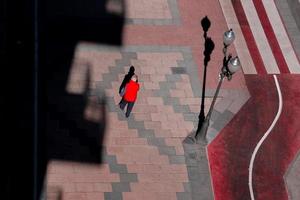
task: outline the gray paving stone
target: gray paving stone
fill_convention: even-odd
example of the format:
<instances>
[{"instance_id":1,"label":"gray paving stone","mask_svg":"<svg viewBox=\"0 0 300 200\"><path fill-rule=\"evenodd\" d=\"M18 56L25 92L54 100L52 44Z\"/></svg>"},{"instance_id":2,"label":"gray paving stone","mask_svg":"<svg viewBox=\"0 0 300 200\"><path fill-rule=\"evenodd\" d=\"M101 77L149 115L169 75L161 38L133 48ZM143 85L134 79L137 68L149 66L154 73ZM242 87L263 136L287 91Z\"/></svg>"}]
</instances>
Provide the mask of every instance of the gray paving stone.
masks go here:
<instances>
[{"instance_id":1,"label":"gray paving stone","mask_svg":"<svg viewBox=\"0 0 300 200\"><path fill-rule=\"evenodd\" d=\"M127 166L124 164L111 163L109 164L110 172L113 173L128 173Z\"/></svg>"},{"instance_id":2,"label":"gray paving stone","mask_svg":"<svg viewBox=\"0 0 300 200\"><path fill-rule=\"evenodd\" d=\"M219 116L214 122L213 121L212 128L213 128L217 130L218 131L219 131L233 118L234 114L231 112L227 110L226 110L220 115Z\"/></svg>"},{"instance_id":3,"label":"gray paving stone","mask_svg":"<svg viewBox=\"0 0 300 200\"><path fill-rule=\"evenodd\" d=\"M170 97L163 97L164 106L165 105L180 105L179 99L178 98Z\"/></svg>"},{"instance_id":4,"label":"gray paving stone","mask_svg":"<svg viewBox=\"0 0 300 200\"><path fill-rule=\"evenodd\" d=\"M163 138L148 138L147 140L149 145L158 146L165 146L166 144L165 143L165 139Z\"/></svg>"},{"instance_id":5,"label":"gray paving stone","mask_svg":"<svg viewBox=\"0 0 300 200\"><path fill-rule=\"evenodd\" d=\"M137 174L133 173L120 173L120 182L136 182L138 181Z\"/></svg>"},{"instance_id":6,"label":"gray paving stone","mask_svg":"<svg viewBox=\"0 0 300 200\"><path fill-rule=\"evenodd\" d=\"M191 187L189 182L185 182L187 183L183 183L184 189L184 191L190 193L191 191Z\"/></svg>"},{"instance_id":7,"label":"gray paving stone","mask_svg":"<svg viewBox=\"0 0 300 200\"><path fill-rule=\"evenodd\" d=\"M188 171L189 180L196 181L199 179L200 179L200 175L199 171L200 171L198 166L189 166L187 167Z\"/></svg>"},{"instance_id":8,"label":"gray paving stone","mask_svg":"<svg viewBox=\"0 0 300 200\"><path fill-rule=\"evenodd\" d=\"M176 155L176 152L174 147L163 146L159 146L158 149L160 154L165 155Z\"/></svg>"},{"instance_id":9,"label":"gray paving stone","mask_svg":"<svg viewBox=\"0 0 300 200\"><path fill-rule=\"evenodd\" d=\"M105 192L104 195L105 200L120 200L124 199L122 197L122 193L120 192Z\"/></svg>"},{"instance_id":10,"label":"gray paving stone","mask_svg":"<svg viewBox=\"0 0 300 200\"><path fill-rule=\"evenodd\" d=\"M183 67L171 67L171 70L173 74L186 74L187 73L185 68Z\"/></svg>"},{"instance_id":11,"label":"gray paving stone","mask_svg":"<svg viewBox=\"0 0 300 200\"><path fill-rule=\"evenodd\" d=\"M137 129L141 130L145 129L144 122L140 121L136 121L131 118L127 120L130 120L128 124L128 128L133 129Z\"/></svg>"},{"instance_id":12,"label":"gray paving stone","mask_svg":"<svg viewBox=\"0 0 300 200\"><path fill-rule=\"evenodd\" d=\"M213 122L214 121L222 114L220 112L214 109L213 109L210 120Z\"/></svg>"},{"instance_id":13,"label":"gray paving stone","mask_svg":"<svg viewBox=\"0 0 300 200\"><path fill-rule=\"evenodd\" d=\"M155 134L154 134L153 130L139 130L138 133L139 137L144 138L155 138Z\"/></svg>"},{"instance_id":14,"label":"gray paving stone","mask_svg":"<svg viewBox=\"0 0 300 200\"><path fill-rule=\"evenodd\" d=\"M186 121L193 121L198 122L198 113L183 113L184 119Z\"/></svg>"},{"instance_id":15,"label":"gray paving stone","mask_svg":"<svg viewBox=\"0 0 300 200\"><path fill-rule=\"evenodd\" d=\"M177 199L178 200L192 200L191 193L185 192L178 192L176 193Z\"/></svg>"},{"instance_id":16,"label":"gray paving stone","mask_svg":"<svg viewBox=\"0 0 300 200\"><path fill-rule=\"evenodd\" d=\"M300 199L300 190L299 192L300 184L300 150L290 165L284 177L285 182L288 190L288 195L290 200L296 200Z\"/></svg>"},{"instance_id":17,"label":"gray paving stone","mask_svg":"<svg viewBox=\"0 0 300 200\"><path fill-rule=\"evenodd\" d=\"M174 155L173 155L169 156L170 165L171 164L185 164L186 163L185 158L184 156Z\"/></svg>"},{"instance_id":18,"label":"gray paving stone","mask_svg":"<svg viewBox=\"0 0 300 200\"><path fill-rule=\"evenodd\" d=\"M166 78L168 82L180 82L182 79L180 75L181 74L176 74L173 72L175 74L170 75L166 75ZM170 84L174 84L176 83L172 83Z\"/></svg>"},{"instance_id":19,"label":"gray paving stone","mask_svg":"<svg viewBox=\"0 0 300 200\"><path fill-rule=\"evenodd\" d=\"M175 89L176 87L176 85L174 83L170 82L159 82L160 89L164 91L169 91L171 89Z\"/></svg>"},{"instance_id":20,"label":"gray paving stone","mask_svg":"<svg viewBox=\"0 0 300 200\"><path fill-rule=\"evenodd\" d=\"M170 95L168 91L162 90L154 90L154 96L164 97L162 98L166 97L169 97Z\"/></svg>"},{"instance_id":21,"label":"gray paving stone","mask_svg":"<svg viewBox=\"0 0 300 200\"><path fill-rule=\"evenodd\" d=\"M104 154L102 155L103 157L103 162L110 164L108 165L115 164L117 163L116 156Z\"/></svg>"},{"instance_id":22,"label":"gray paving stone","mask_svg":"<svg viewBox=\"0 0 300 200\"><path fill-rule=\"evenodd\" d=\"M191 113L190 109L188 105L174 105L173 108L175 112L180 113Z\"/></svg>"},{"instance_id":23,"label":"gray paving stone","mask_svg":"<svg viewBox=\"0 0 300 200\"><path fill-rule=\"evenodd\" d=\"M115 192L128 192L132 191L130 189L129 183L127 182L123 182L119 183L111 183L112 187L112 191Z\"/></svg>"}]
</instances>

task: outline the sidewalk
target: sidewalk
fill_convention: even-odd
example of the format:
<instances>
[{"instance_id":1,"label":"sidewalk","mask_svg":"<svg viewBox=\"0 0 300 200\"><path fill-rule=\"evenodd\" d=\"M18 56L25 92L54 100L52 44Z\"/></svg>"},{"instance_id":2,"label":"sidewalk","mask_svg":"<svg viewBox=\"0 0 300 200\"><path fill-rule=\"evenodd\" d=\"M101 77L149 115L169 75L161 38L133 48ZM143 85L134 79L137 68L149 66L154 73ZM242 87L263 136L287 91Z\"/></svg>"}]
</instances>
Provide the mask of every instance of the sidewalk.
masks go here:
<instances>
[{"instance_id":1,"label":"sidewalk","mask_svg":"<svg viewBox=\"0 0 300 200\"><path fill-rule=\"evenodd\" d=\"M107 124L103 152L104 162L100 165L89 165L72 162L54 161L48 165L47 195L49 199L54 198L56 192L61 190L63 200L92 199L118 200L151 199L177 200L213 199L213 191L205 148L184 142L184 139L197 127L202 84L203 41L200 21L212 7L216 10L216 14L207 17L213 22L208 34L214 41L216 46L208 68L205 112L206 114L212 100L218 80L218 75L222 58L222 33L228 29L220 6L217 0L199 4L199 1L193 0L187 4L183 1L167 0L143 1L139 4L128 1L128 15L127 24L124 31L124 45L121 49L93 44L82 43L78 47L69 80L68 91L72 93L79 93L84 86L82 74L88 65L91 73L90 81L91 85L90 98L95 99L99 91L105 91L107 98ZM242 71L236 74L231 82L225 81L220 92L212 117L208 134L209 141L216 137L249 98ZM141 87L137 101L130 116L127 120L117 105L120 100L118 93L119 86L130 65L135 66ZM86 117L96 120L100 117L94 115L93 110L88 110Z\"/></svg>"}]
</instances>

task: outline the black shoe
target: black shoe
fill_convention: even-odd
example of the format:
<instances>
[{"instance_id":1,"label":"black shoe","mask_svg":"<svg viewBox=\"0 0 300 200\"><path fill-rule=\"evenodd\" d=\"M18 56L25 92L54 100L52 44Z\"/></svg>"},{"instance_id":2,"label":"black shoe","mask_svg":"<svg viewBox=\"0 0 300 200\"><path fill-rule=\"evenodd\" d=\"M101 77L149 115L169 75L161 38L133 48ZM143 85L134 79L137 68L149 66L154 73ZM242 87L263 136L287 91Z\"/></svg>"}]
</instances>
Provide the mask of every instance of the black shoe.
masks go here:
<instances>
[{"instance_id":1,"label":"black shoe","mask_svg":"<svg viewBox=\"0 0 300 200\"><path fill-rule=\"evenodd\" d=\"M129 116L129 114L125 114L126 118L130 117Z\"/></svg>"}]
</instances>

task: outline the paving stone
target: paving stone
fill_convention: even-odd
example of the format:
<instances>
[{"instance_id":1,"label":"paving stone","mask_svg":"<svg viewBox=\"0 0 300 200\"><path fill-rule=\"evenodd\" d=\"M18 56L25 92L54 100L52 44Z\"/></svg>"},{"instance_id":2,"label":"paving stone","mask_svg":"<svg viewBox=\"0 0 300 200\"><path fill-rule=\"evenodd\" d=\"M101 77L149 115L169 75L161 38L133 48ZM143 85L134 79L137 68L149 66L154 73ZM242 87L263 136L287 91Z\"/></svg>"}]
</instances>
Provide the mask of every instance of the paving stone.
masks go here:
<instances>
[{"instance_id":1,"label":"paving stone","mask_svg":"<svg viewBox=\"0 0 300 200\"><path fill-rule=\"evenodd\" d=\"M122 164L110 163L109 168L110 168L110 172L113 173L128 173L128 172L127 168L125 164Z\"/></svg>"},{"instance_id":2,"label":"paving stone","mask_svg":"<svg viewBox=\"0 0 300 200\"><path fill-rule=\"evenodd\" d=\"M171 75L167 74L166 77L167 81L170 82L180 82L182 79L179 73L176 74L174 73L173 69L172 71L174 74ZM176 83L172 83L170 84L174 84ZM172 69L174 68L170 68Z\"/></svg>"},{"instance_id":3,"label":"paving stone","mask_svg":"<svg viewBox=\"0 0 300 200\"><path fill-rule=\"evenodd\" d=\"M159 84L160 90L169 91L171 89L175 89L176 87L177 86L173 83L167 82L160 82Z\"/></svg>"},{"instance_id":4,"label":"paving stone","mask_svg":"<svg viewBox=\"0 0 300 200\"><path fill-rule=\"evenodd\" d=\"M154 138L155 136L154 132L152 131L154 130L139 130L138 133L139 137L144 138Z\"/></svg>"},{"instance_id":5,"label":"paving stone","mask_svg":"<svg viewBox=\"0 0 300 200\"><path fill-rule=\"evenodd\" d=\"M176 193L177 199L178 200L192 200L191 193L185 192L178 192Z\"/></svg>"},{"instance_id":6,"label":"paving stone","mask_svg":"<svg viewBox=\"0 0 300 200\"><path fill-rule=\"evenodd\" d=\"M159 153L163 155L176 155L176 152L174 147L160 146L159 148L158 146Z\"/></svg>"},{"instance_id":7,"label":"paving stone","mask_svg":"<svg viewBox=\"0 0 300 200\"><path fill-rule=\"evenodd\" d=\"M171 67L172 73L175 74L186 74L187 73L185 68L183 67Z\"/></svg>"},{"instance_id":8,"label":"paving stone","mask_svg":"<svg viewBox=\"0 0 300 200\"><path fill-rule=\"evenodd\" d=\"M176 113L191 113L191 112L188 105L174 105L173 108Z\"/></svg>"},{"instance_id":9,"label":"paving stone","mask_svg":"<svg viewBox=\"0 0 300 200\"><path fill-rule=\"evenodd\" d=\"M166 144L165 143L165 139L163 138L156 138L152 137L154 138L148 138L147 140L149 145L158 146L165 146Z\"/></svg>"},{"instance_id":10,"label":"paving stone","mask_svg":"<svg viewBox=\"0 0 300 200\"><path fill-rule=\"evenodd\" d=\"M220 131L233 117L234 115L233 113L227 110L226 110L220 115L219 116L214 122L213 121L212 128L214 128L216 130Z\"/></svg>"},{"instance_id":11,"label":"paving stone","mask_svg":"<svg viewBox=\"0 0 300 200\"><path fill-rule=\"evenodd\" d=\"M185 162L185 157L183 156L175 155L173 156L169 156L170 165L171 164L185 164L186 160Z\"/></svg>"},{"instance_id":12,"label":"paving stone","mask_svg":"<svg viewBox=\"0 0 300 200\"><path fill-rule=\"evenodd\" d=\"M111 183L112 185L112 191L115 192L130 192L130 187L128 182L123 182L119 183Z\"/></svg>"},{"instance_id":13,"label":"paving stone","mask_svg":"<svg viewBox=\"0 0 300 200\"><path fill-rule=\"evenodd\" d=\"M137 174L131 173L120 173L120 182L138 182Z\"/></svg>"},{"instance_id":14,"label":"paving stone","mask_svg":"<svg viewBox=\"0 0 300 200\"><path fill-rule=\"evenodd\" d=\"M122 197L122 193L120 192L112 192L114 193L109 192L105 192L104 195L105 200L122 200L123 198Z\"/></svg>"}]
</instances>

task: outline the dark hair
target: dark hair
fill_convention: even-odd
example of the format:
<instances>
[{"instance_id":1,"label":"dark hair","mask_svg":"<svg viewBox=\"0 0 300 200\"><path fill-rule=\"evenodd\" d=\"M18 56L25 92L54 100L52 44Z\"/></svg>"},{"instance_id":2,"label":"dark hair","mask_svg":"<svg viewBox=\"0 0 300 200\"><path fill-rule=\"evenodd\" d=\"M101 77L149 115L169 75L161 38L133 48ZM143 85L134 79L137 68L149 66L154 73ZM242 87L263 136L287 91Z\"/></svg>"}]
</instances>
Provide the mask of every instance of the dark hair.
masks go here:
<instances>
[{"instance_id":1,"label":"dark hair","mask_svg":"<svg viewBox=\"0 0 300 200\"><path fill-rule=\"evenodd\" d=\"M134 74L135 69L134 66L131 66L129 70L128 74Z\"/></svg>"}]
</instances>

